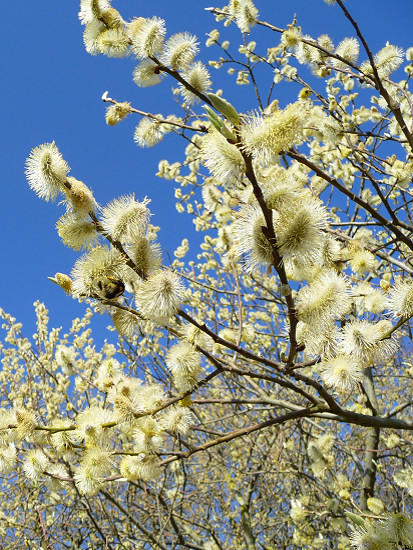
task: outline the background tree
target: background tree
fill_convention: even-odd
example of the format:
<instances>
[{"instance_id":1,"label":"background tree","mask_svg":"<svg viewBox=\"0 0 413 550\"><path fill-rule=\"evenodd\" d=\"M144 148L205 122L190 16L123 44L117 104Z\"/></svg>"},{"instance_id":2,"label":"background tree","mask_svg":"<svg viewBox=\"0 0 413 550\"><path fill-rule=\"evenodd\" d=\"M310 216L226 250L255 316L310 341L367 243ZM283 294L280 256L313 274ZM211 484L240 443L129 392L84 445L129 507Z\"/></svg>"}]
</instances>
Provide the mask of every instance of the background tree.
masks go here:
<instances>
[{"instance_id":1,"label":"background tree","mask_svg":"<svg viewBox=\"0 0 413 550\"><path fill-rule=\"evenodd\" d=\"M84 0L79 14L88 53L139 59L133 78L141 88L172 82L180 114L151 114L105 92L107 124L115 125L128 116L141 116L133 138L143 148L180 135L186 141L185 160L160 162L158 175L177 182L177 210L192 217L197 230L205 234L198 255L191 255L186 237L169 264L162 257L147 200L123 195L101 208L89 187L73 176L55 142L34 148L25 164L29 185L43 200L61 199L67 210L56 225L63 243L82 253L69 275L58 273L51 279L75 298L90 304L83 319L75 319L69 332L48 328L47 309L37 302L37 332L29 342L15 319L4 313L0 465L10 489L1 525L6 546L37 544L45 548L350 548L412 548L411 497L413 482L410 452L411 365L409 361L413 291L411 254L412 100L408 88L413 51L407 50L404 81L391 76L405 60L400 47L388 45L374 54L342 1L328 2L352 24L355 36L334 45L328 35L313 38L303 34L296 20L284 30L260 19L257 7L247 0L208 10L225 27L233 21L243 35L243 45L236 52L215 28L206 43L220 50L210 67L229 67L238 85L252 86L257 100L241 114L214 84L208 68L196 58L200 44L188 31L167 37L165 22L158 18L125 20L106 0ZM110 315L120 343L95 348L89 325L94 311ZM279 104L276 88L283 83L300 84L299 92L288 105ZM350 540L346 514L354 527Z\"/></svg>"}]
</instances>

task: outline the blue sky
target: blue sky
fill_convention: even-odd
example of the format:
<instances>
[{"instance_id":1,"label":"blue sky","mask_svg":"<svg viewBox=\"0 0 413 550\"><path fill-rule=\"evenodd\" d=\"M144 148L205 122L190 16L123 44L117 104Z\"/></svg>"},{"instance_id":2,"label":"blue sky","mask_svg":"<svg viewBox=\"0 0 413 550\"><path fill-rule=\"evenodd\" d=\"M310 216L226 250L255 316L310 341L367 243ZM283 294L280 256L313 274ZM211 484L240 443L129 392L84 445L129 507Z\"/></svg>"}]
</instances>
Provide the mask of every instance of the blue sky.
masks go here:
<instances>
[{"instance_id":1,"label":"blue sky","mask_svg":"<svg viewBox=\"0 0 413 550\"><path fill-rule=\"evenodd\" d=\"M3 2L2 10L4 48L2 99L3 139L0 158L3 196L0 202L2 266L2 283L0 287L0 306L23 322L33 332L33 302L37 299L44 301L50 310L51 325L68 327L72 317L82 315L85 306L70 299L46 278L58 271L69 272L78 254L63 246L54 228L57 220L63 213L63 206L43 202L29 189L24 176L24 161L34 146L54 140L71 168L71 174L91 187L98 202L103 205L116 196L133 192L139 200L148 195L152 200L153 223L161 226L160 241L165 252L170 252L193 231L191 221L176 213L173 198L174 184L155 177L158 161L163 158L173 161L181 160L184 145L171 136L154 149L140 149L133 143L133 131L140 118L132 116L116 127L109 128L104 121L105 107L100 98L104 90L119 101L129 100L135 108L166 115L177 111L170 100L172 83L166 78L159 87L140 89L132 82L132 71L137 62L131 58L119 60L91 56L85 52L82 39L83 30L77 18L78 4L69 0ZM217 23L204 7L223 5L212 0L157 0L139 3L134 0L114 0L113 4L125 18L160 16L166 20L168 33L188 31L197 35L201 44L200 59L215 58L220 54L204 47L206 32L216 28L229 33L234 47L240 43L241 36ZM390 3L386 0L348 0L346 5L356 19L374 51L384 46L387 41L405 48L412 46L413 1L405 0ZM343 37L355 35L337 6L328 6L321 0L255 0L262 19L282 28L291 22L295 12L304 32L316 37L327 32L337 44ZM229 77L224 79L211 69L215 88L223 87L225 97L245 111L256 108L252 95L243 87L231 87ZM277 44L279 38L268 31L259 31L266 47ZM291 94L290 101L296 98L298 89ZM254 28L250 39L256 39Z\"/></svg>"}]
</instances>

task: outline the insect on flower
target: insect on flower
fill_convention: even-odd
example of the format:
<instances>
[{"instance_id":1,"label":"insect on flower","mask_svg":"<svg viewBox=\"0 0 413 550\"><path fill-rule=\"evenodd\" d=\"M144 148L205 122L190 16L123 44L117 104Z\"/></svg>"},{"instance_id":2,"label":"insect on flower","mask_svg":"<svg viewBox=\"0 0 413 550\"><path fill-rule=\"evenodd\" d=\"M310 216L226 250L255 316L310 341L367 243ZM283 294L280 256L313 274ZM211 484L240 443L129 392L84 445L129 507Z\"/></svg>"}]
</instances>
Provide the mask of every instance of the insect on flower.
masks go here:
<instances>
[{"instance_id":1,"label":"insect on flower","mask_svg":"<svg viewBox=\"0 0 413 550\"><path fill-rule=\"evenodd\" d=\"M109 276L108 275L106 280L99 280L96 285L98 293L101 298L110 299L108 300L114 299L122 295L125 290L125 286L123 282L119 279L114 278Z\"/></svg>"}]
</instances>

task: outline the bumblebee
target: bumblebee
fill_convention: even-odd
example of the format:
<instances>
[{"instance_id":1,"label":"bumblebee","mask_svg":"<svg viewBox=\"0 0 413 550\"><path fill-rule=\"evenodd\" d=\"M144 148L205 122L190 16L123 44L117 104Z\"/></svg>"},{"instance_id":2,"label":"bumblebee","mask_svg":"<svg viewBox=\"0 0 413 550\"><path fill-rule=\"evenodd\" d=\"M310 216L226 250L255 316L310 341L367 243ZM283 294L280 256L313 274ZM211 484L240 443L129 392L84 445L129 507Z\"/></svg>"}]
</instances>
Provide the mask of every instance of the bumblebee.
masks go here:
<instances>
[{"instance_id":1,"label":"bumblebee","mask_svg":"<svg viewBox=\"0 0 413 550\"><path fill-rule=\"evenodd\" d=\"M114 299L122 295L125 290L125 286L123 282L119 279L108 276L105 280L99 280L96 285L98 297L110 300Z\"/></svg>"}]
</instances>

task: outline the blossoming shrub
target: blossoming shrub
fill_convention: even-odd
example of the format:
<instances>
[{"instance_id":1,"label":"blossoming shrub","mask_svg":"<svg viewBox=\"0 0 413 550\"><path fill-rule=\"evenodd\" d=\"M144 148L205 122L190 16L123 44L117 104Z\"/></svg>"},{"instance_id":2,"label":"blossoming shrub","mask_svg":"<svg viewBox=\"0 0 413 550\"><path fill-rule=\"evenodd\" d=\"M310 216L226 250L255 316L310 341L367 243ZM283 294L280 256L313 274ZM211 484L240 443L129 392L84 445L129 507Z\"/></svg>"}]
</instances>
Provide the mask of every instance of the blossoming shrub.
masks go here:
<instances>
[{"instance_id":1,"label":"blossoming shrub","mask_svg":"<svg viewBox=\"0 0 413 550\"><path fill-rule=\"evenodd\" d=\"M40 198L51 201L61 198L66 210L56 225L63 244L83 253L68 274L57 273L51 280L91 309L66 332L48 328L46 308L37 302L37 333L28 341L15 319L3 312L0 469L9 479L3 535L58 548L265 548L413 548L411 440L411 380L413 368L409 358L413 296L412 288L411 186L413 173L412 96L409 90L413 53L389 44L374 54L342 0L327 1L353 25L355 37L345 38L336 47L327 33L316 38L303 34L296 20L286 30L260 19L259 2L233 0L224 8L207 8L221 26L235 25L243 36L243 47L235 48L213 28L205 45L218 51L218 60L199 61L199 39L185 30L168 38L166 22L157 17L125 20L108 0L82 0L80 14L86 50L93 55L136 58L133 81L142 88L173 82L178 113L153 115L104 93L109 127L129 117L140 117L132 137L139 147L152 147L162 140L187 139L184 161L160 161L158 176L177 182L177 211L192 216L197 231L206 233L198 254L189 251L190 239L185 235L170 264L162 256L147 197L121 196L102 208L87 185L71 175L69 166L54 141L34 148L26 162L27 182ZM252 86L256 100L241 110L235 91L222 93L209 71L229 66L237 85ZM94 311L109 315L119 340L96 349L89 326ZM292 99L283 104L276 93L279 82L291 83ZM15 520L21 512L31 519L22 526ZM29 497L17 502L17 489ZM256 31L263 45L252 40Z\"/></svg>"}]
</instances>

